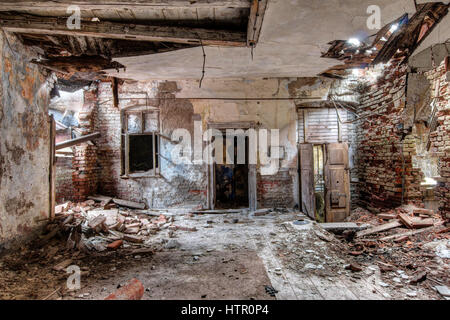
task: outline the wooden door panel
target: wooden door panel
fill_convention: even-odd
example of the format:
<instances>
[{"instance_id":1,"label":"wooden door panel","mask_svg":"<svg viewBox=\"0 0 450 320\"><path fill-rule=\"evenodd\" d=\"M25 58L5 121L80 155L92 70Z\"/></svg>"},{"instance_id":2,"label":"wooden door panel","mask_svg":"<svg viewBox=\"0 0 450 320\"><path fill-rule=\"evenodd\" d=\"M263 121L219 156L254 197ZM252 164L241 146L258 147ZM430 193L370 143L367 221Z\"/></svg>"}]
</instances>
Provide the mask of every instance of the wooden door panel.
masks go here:
<instances>
[{"instance_id":1,"label":"wooden door panel","mask_svg":"<svg viewBox=\"0 0 450 320\"><path fill-rule=\"evenodd\" d=\"M345 143L335 143L327 145L327 154L325 168L326 194L326 218L327 222L342 222L350 213L350 190L348 154L348 145Z\"/></svg>"}]
</instances>

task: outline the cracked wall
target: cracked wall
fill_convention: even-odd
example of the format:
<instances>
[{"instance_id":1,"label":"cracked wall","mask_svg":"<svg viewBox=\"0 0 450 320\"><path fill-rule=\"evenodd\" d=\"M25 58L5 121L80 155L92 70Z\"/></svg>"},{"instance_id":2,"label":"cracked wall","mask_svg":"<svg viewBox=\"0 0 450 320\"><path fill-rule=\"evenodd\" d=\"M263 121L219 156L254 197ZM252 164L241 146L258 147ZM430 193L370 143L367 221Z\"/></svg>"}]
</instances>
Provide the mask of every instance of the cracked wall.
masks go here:
<instances>
[{"instance_id":1,"label":"cracked wall","mask_svg":"<svg viewBox=\"0 0 450 320\"><path fill-rule=\"evenodd\" d=\"M279 172L274 176L265 168L257 166L258 207L269 207L276 206L293 207L297 202L297 158L296 109L293 101L251 101L209 100L204 98L228 98L263 97L268 98L289 97L289 80L268 79L266 80L206 80L200 90L197 81L161 81L125 82L120 88L121 103L117 110L111 100L112 90L110 83L99 84L98 105L98 114L96 118L96 130L101 132L102 136L98 141L98 156L101 167L100 180L98 191L103 194L112 195L135 201L144 201L150 207L158 208L165 207L181 207L185 206L203 208L208 208L208 166L191 164L175 165L171 158L171 152L175 145L163 138L161 142L161 154L165 157L161 161L161 177L149 178L131 176L127 179L121 177L120 126L120 110L133 101L128 99L147 93L150 98L150 106L161 109L161 130L163 135L171 137L173 130L180 128L188 130L194 139L194 121L200 121L204 132L210 124L229 123L231 129L235 123L253 123L256 128L279 129L281 145L285 147L286 157L281 161ZM203 99L188 99L196 97ZM265 188L270 184L271 188Z\"/></svg>"},{"instance_id":2,"label":"cracked wall","mask_svg":"<svg viewBox=\"0 0 450 320\"><path fill-rule=\"evenodd\" d=\"M47 81L46 77L38 68L27 61L28 51L20 45L16 38L3 33L0 37L1 64L0 101L0 245L8 247L17 240L31 237L39 224L38 220L42 220L48 217L49 211L49 160L50 132L47 111L49 100L50 85Z\"/></svg>"}]
</instances>

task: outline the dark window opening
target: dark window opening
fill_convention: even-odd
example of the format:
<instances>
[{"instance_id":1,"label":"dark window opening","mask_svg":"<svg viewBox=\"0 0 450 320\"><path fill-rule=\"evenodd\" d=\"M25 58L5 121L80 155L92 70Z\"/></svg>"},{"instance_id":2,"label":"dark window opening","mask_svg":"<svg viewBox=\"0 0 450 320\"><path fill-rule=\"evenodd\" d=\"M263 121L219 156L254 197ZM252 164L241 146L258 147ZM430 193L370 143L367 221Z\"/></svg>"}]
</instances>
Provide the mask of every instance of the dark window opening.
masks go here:
<instances>
[{"instance_id":1,"label":"dark window opening","mask_svg":"<svg viewBox=\"0 0 450 320\"><path fill-rule=\"evenodd\" d=\"M129 135L129 169L130 173L137 173L146 172L154 169L159 167L158 155L159 151L158 139L152 134L150 135ZM155 147L152 146L155 141ZM153 165L155 161L156 166Z\"/></svg>"}]
</instances>

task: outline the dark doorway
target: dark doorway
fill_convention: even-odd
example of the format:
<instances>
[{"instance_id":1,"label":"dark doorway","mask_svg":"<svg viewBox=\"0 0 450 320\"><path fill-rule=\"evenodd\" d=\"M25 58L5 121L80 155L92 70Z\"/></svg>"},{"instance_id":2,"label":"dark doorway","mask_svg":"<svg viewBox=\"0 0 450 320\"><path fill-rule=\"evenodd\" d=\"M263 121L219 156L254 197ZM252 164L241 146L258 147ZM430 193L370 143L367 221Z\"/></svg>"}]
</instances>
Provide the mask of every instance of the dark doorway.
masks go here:
<instances>
[{"instance_id":1,"label":"dark doorway","mask_svg":"<svg viewBox=\"0 0 450 320\"><path fill-rule=\"evenodd\" d=\"M234 158L233 164L229 163L226 163L226 138L224 137L224 165L218 164L215 165L216 198L216 208L225 209L249 208L249 189L248 180L249 176L248 157L248 137L245 137L245 146L244 150L245 154L245 163L239 163L237 159L242 158L238 154L238 141L241 140L237 137L234 137L231 150L229 150L229 154L233 160Z\"/></svg>"}]
</instances>

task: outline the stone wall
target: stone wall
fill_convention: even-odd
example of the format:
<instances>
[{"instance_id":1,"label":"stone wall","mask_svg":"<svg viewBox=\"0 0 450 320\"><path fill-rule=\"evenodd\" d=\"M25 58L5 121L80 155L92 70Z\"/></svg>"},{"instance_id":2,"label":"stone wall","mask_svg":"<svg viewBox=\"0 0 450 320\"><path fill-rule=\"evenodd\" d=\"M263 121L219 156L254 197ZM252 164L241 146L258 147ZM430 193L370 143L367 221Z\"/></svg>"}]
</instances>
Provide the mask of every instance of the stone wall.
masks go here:
<instances>
[{"instance_id":1,"label":"stone wall","mask_svg":"<svg viewBox=\"0 0 450 320\"><path fill-rule=\"evenodd\" d=\"M0 94L0 247L13 245L16 241L30 238L49 214L49 192L50 128L48 114L49 95L51 84L37 66L28 62L31 54L27 49L22 47L17 39L4 33L0 37L0 63L1 67Z\"/></svg>"}]
</instances>

